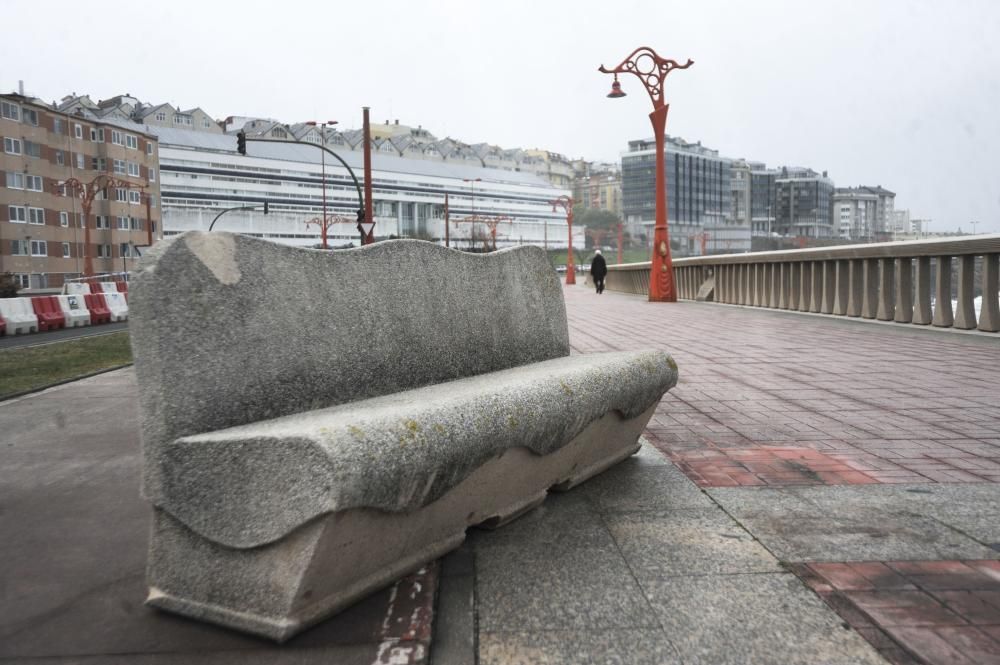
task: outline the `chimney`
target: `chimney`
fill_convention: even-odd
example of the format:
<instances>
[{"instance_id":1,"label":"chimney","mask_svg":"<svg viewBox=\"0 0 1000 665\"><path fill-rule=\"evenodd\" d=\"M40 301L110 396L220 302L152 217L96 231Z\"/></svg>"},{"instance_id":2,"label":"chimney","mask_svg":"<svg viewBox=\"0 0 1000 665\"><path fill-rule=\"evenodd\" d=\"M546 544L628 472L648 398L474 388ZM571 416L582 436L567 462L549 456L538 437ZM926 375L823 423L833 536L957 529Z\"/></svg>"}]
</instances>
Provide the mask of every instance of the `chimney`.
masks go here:
<instances>
[{"instance_id":1,"label":"chimney","mask_svg":"<svg viewBox=\"0 0 1000 665\"><path fill-rule=\"evenodd\" d=\"M19 95L24 96L24 84L23 80L18 80L18 85Z\"/></svg>"},{"instance_id":2,"label":"chimney","mask_svg":"<svg viewBox=\"0 0 1000 665\"><path fill-rule=\"evenodd\" d=\"M398 126L399 124L399 120L397 119L395 119L394 124Z\"/></svg>"}]
</instances>

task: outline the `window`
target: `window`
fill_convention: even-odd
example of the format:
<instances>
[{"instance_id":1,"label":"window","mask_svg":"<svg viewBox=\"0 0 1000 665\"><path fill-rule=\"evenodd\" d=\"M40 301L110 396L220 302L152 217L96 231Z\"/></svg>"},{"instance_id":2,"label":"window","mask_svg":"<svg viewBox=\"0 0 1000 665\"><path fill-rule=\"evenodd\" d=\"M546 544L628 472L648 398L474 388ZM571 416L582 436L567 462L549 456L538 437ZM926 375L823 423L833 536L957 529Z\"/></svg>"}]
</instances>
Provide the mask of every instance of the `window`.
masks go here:
<instances>
[{"instance_id":1,"label":"window","mask_svg":"<svg viewBox=\"0 0 1000 665\"><path fill-rule=\"evenodd\" d=\"M43 191L43 180L41 176L31 175L25 176L27 190L40 192Z\"/></svg>"},{"instance_id":2,"label":"window","mask_svg":"<svg viewBox=\"0 0 1000 665\"><path fill-rule=\"evenodd\" d=\"M111 249L111 245L107 244L99 244L97 247L97 258L112 258Z\"/></svg>"},{"instance_id":3,"label":"window","mask_svg":"<svg viewBox=\"0 0 1000 665\"><path fill-rule=\"evenodd\" d=\"M90 128L90 140L93 142L105 142L105 133L103 128Z\"/></svg>"},{"instance_id":4,"label":"window","mask_svg":"<svg viewBox=\"0 0 1000 665\"><path fill-rule=\"evenodd\" d=\"M37 143L30 141L26 140L23 142L24 150L25 154L32 157L39 158L41 157L41 145Z\"/></svg>"},{"instance_id":5,"label":"window","mask_svg":"<svg viewBox=\"0 0 1000 665\"><path fill-rule=\"evenodd\" d=\"M45 221L44 209L40 208L30 207L27 209L28 215L28 224L44 225Z\"/></svg>"},{"instance_id":6,"label":"window","mask_svg":"<svg viewBox=\"0 0 1000 665\"><path fill-rule=\"evenodd\" d=\"M113 162L113 170L115 174L121 175L125 175L126 171L126 163L124 160L114 159Z\"/></svg>"},{"instance_id":7,"label":"window","mask_svg":"<svg viewBox=\"0 0 1000 665\"><path fill-rule=\"evenodd\" d=\"M15 281L17 282L19 289L23 289L30 288L29 275L24 273L14 274Z\"/></svg>"},{"instance_id":8,"label":"window","mask_svg":"<svg viewBox=\"0 0 1000 665\"><path fill-rule=\"evenodd\" d=\"M276 128L271 132L272 136L276 138L287 138L287 134L284 129Z\"/></svg>"},{"instance_id":9,"label":"window","mask_svg":"<svg viewBox=\"0 0 1000 665\"><path fill-rule=\"evenodd\" d=\"M111 142L116 145L124 145L124 141L122 132L116 130L112 130L111 136L112 136Z\"/></svg>"},{"instance_id":10,"label":"window","mask_svg":"<svg viewBox=\"0 0 1000 665\"><path fill-rule=\"evenodd\" d=\"M152 168L149 168L147 172L148 176L148 181L151 182L155 182L156 180L156 170Z\"/></svg>"},{"instance_id":11,"label":"window","mask_svg":"<svg viewBox=\"0 0 1000 665\"><path fill-rule=\"evenodd\" d=\"M73 136L79 139L83 138L83 125L78 125L74 123L73 128Z\"/></svg>"},{"instance_id":12,"label":"window","mask_svg":"<svg viewBox=\"0 0 1000 665\"><path fill-rule=\"evenodd\" d=\"M60 166L65 166L65 161L64 152L61 150L54 150L56 164Z\"/></svg>"},{"instance_id":13,"label":"window","mask_svg":"<svg viewBox=\"0 0 1000 665\"><path fill-rule=\"evenodd\" d=\"M100 157L91 157L92 170L102 172L106 171L106 158Z\"/></svg>"},{"instance_id":14,"label":"window","mask_svg":"<svg viewBox=\"0 0 1000 665\"><path fill-rule=\"evenodd\" d=\"M47 256L47 245L46 241L42 240L31 240L31 256L37 256L42 257Z\"/></svg>"},{"instance_id":15,"label":"window","mask_svg":"<svg viewBox=\"0 0 1000 665\"><path fill-rule=\"evenodd\" d=\"M140 169L139 164L131 162L127 162L127 172L129 176L140 177Z\"/></svg>"},{"instance_id":16,"label":"window","mask_svg":"<svg viewBox=\"0 0 1000 665\"><path fill-rule=\"evenodd\" d=\"M149 195L149 200L151 209L152 208L156 208L157 204L156 197ZM154 226L154 232L155 230L155 224Z\"/></svg>"},{"instance_id":17,"label":"window","mask_svg":"<svg viewBox=\"0 0 1000 665\"><path fill-rule=\"evenodd\" d=\"M12 172L6 172L6 187L13 189L24 189L24 176L22 173Z\"/></svg>"},{"instance_id":18,"label":"window","mask_svg":"<svg viewBox=\"0 0 1000 665\"><path fill-rule=\"evenodd\" d=\"M128 199L127 194L127 190L123 188L116 188L116 196L115 200L121 202L127 202Z\"/></svg>"},{"instance_id":19,"label":"window","mask_svg":"<svg viewBox=\"0 0 1000 665\"><path fill-rule=\"evenodd\" d=\"M127 243L121 243L119 247L119 255L126 258L131 257L132 253L131 250L131 246Z\"/></svg>"},{"instance_id":20,"label":"window","mask_svg":"<svg viewBox=\"0 0 1000 665\"><path fill-rule=\"evenodd\" d=\"M53 118L53 133L58 134L64 134L64 122L62 118L55 117L57 118Z\"/></svg>"},{"instance_id":21,"label":"window","mask_svg":"<svg viewBox=\"0 0 1000 665\"><path fill-rule=\"evenodd\" d=\"M59 214L60 226L65 227L69 227L69 213L62 210Z\"/></svg>"},{"instance_id":22,"label":"window","mask_svg":"<svg viewBox=\"0 0 1000 665\"><path fill-rule=\"evenodd\" d=\"M137 230L141 231L144 227L143 220L136 218L132 217L130 220L130 226L131 230Z\"/></svg>"},{"instance_id":23,"label":"window","mask_svg":"<svg viewBox=\"0 0 1000 665\"><path fill-rule=\"evenodd\" d=\"M25 223L27 216L26 208L23 206L8 206L8 220L13 223Z\"/></svg>"},{"instance_id":24,"label":"window","mask_svg":"<svg viewBox=\"0 0 1000 665\"><path fill-rule=\"evenodd\" d=\"M22 154L22 145L20 140L18 139L4 137L4 152L11 154Z\"/></svg>"},{"instance_id":25,"label":"window","mask_svg":"<svg viewBox=\"0 0 1000 665\"><path fill-rule=\"evenodd\" d=\"M130 204L139 204L141 201L141 195L139 191L130 190L128 193L128 200Z\"/></svg>"},{"instance_id":26,"label":"window","mask_svg":"<svg viewBox=\"0 0 1000 665\"><path fill-rule=\"evenodd\" d=\"M166 113L163 111L158 111L155 115L155 119L158 121L162 122L166 121Z\"/></svg>"},{"instance_id":27,"label":"window","mask_svg":"<svg viewBox=\"0 0 1000 665\"><path fill-rule=\"evenodd\" d=\"M95 229L110 229L110 217L105 215L95 215Z\"/></svg>"},{"instance_id":28,"label":"window","mask_svg":"<svg viewBox=\"0 0 1000 665\"><path fill-rule=\"evenodd\" d=\"M68 242L62 242L62 254L63 258L71 258L71 244Z\"/></svg>"},{"instance_id":29,"label":"window","mask_svg":"<svg viewBox=\"0 0 1000 665\"><path fill-rule=\"evenodd\" d=\"M36 110L30 109L23 109L23 121L27 124L38 127L38 115Z\"/></svg>"},{"instance_id":30,"label":"window","mask_svg":"<svg viewBox=\"0 0 1000 665\"><path fill-rule=\"evenodd\" d=\"M138 149L138 140L136 136L132 135L125 135L125 144L128 149Z\"/></svg>"},{"instance_id":31,"label":"window","mask_svg":"<svg viewBox=\"0 0 1000 665\"><path fill-rule=\"evenodd\" d=\"M5 101L0 103L0 115L4 118L16 121L20 121L20 108L18 105Z\"/></svg>"},{"instance_id":32,"label":"window","mask_svg":"<svg viewBox=\"0 0 1000 665\"><path fill-rule=\"evenodd\" d=\"M76 168L82 170L85 168L85 159L83 153L76 153Z\"/></svg>"},{"instance_id":33,"label":"window","mask_svg":"<svg viewBox=\"0 0 1000 665\"><path fill-rule=\"evenodd\" d=\"M119 216L117 218L117 230L129 230L129 217Z\"/></svg>"},{"instance_id":34,"label":"window","mask_svg":"<svg viewBox=\"0 0 1000 665\"><path fill-rule=\"evenodd\" d=\"M11 254L15 256L27 256L29 252L28 241L26 240L12 240L11 245Z\"/></svg>"},{"instance_id":35,"label":"window","mask_svg":"<svg viewBox=\"0 0 1000 665\"><path fill-rule=\"evenodd\" d=\"M148 155L152 155L153 153L153 143L151 142L147 142L146 145L146 154Z\"/></svg>"},{"instance_id":36,"label":"window","mask_svg":"<svg viewBox=\"0 0 1000 665\"><path fill-rule=\"evenodd\" d=\"M209 119L205 118L202 120L202 124L204 128L209 128L211 127L211 123Z\"/></svg>"}]
</instances>

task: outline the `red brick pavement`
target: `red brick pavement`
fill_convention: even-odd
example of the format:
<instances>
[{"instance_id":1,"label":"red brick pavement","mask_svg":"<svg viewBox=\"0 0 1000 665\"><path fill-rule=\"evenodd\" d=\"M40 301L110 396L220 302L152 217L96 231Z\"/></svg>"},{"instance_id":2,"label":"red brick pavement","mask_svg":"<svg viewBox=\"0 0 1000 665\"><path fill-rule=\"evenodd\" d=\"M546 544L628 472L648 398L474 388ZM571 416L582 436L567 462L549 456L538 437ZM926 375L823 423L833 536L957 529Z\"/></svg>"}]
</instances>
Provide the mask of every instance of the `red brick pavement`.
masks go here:
<instances>
[{"instance_id":1,"label":"red brick pavement","mask_svg":"<svg viewBox=\"0 0 1000 665\"><path fill-rule=\"evenodd\" d=\"M898 665L987 665L1000 663L1000 561L924 561L790 564L792 569L854 628L873 644L887 660Z\"/></svg>"},{"instance_id":2,"label":"red brick pavement","mask_svg":"<svg viewBox=\"0 0 1000 665\"><path fill-rule=\"evenodd\" d=\"M863 324L829 318L699 303L649 303L640 297L607 292L599 296L585 287L565 287L571 343L574 353L651 348L666 349L680 366L680 384L665 397L647 428L646 436L700 486L887 483L967 483L1000 481L1000 335L987 338L944 332L924 334L896 324Z\"/></svg>"}]
</instances>

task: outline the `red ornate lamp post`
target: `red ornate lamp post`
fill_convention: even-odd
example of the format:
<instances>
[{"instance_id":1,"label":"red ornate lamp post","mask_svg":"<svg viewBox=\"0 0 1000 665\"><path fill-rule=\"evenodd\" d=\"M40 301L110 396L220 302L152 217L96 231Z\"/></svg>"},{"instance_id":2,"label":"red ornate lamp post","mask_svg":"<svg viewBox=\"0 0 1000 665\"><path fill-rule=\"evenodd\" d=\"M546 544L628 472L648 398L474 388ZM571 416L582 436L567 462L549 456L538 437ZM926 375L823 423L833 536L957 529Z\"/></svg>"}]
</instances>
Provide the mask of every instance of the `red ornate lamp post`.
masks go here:
<instances>
[{"instance_id":1,"label":"red ornate lamp post","mask_svg":"<svg viewBox=\"0 0 1000 665\"><path fill-rule=\"evenodd\" d=\"M93 258L90 252L90 216L92 205L97 196L103 192L110 196L110 192L115 189L137 189L141 191L145 191L145 185L134 183L105 174L99 174L87 183L75 178L69 178L55 184L57 190L64 194L80 198L83 213L84 235L83 255L84 261L83 275L87 277L94 275L93 264ZM151 224L148 214L149 208L147 204L147 226Z\"/></svg>"},{"instance_id":2,"label":"red ornate lamp post","mask_svg":"<svg viewBox=\"0 0 1000 665\"><path fill-rule=\"evenodd\" d=\"M600 66L599 71L616 75L608 98L619 98L625 96L618 79L618 73L630 73L637 76L643 83L652 101L654 109L649 116L653 127L656 146L656 174L654 243L651 267L649 294L649 301L676 302L677 298L672 269L667 221L667 202L666 198L664 144L666 120L669 107L664 100L664 80L672 69L687 69L694 63L690 59L682 66L675 61L662 58L649 47L639 47L615 68L611 69Z\"/></svg>"},{"instance_id":3,"label":"red ornate lamp post","mask_svg":"<svg viewBox=\"0 0 1000 665\"><path fill-rule=\"evenodd\" d=\"M549 202L553 207L553 212L556 212L556 207L561 206L566 212L566 217L568 229L568 250L567 257L566 284L571 285L575 284L575 268L573 254L573 243L572 228L574 199L566 195L562 195L556 199Z\"/></svg>"}]
</instances>

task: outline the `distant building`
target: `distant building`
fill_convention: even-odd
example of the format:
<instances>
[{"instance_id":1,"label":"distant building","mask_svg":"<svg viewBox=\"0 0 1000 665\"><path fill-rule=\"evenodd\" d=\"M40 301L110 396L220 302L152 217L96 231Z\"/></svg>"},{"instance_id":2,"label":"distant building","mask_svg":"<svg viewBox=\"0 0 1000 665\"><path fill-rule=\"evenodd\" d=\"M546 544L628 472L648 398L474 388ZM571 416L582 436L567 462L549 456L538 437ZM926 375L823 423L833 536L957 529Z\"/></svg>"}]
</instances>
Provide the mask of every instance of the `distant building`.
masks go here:
<instances>
[{"instance_id":1,"label":"distant building","mask_svg":"<svg viewBox=\"0 0 1000 665\"><path fill-rule=\"evenodd\" d=\"M573 184L573 197L576 205L587 208L606 210L612 213L622 220L622 177L619 165L579 160L573 164L576 175Z\"/></svg>"},{"instance_id":2,"label":"distant building","mask_svg":"<svg viewBox=\"0 0 1000 665\"><path fill-rule=\"evenodd\" d=\"M840 238L869 242L891 240L897 230L893 207L895 194L881 187L860 186L852 188L836 188L833 198L833 213L838 226ZM900 232L909 232L908 227Z\"/></svg>"},{"instance_id":3,"label":"distant building","mask_svg":"<svg viewBox=\"0 0 1000 665\"><path fill-rule=\"evenodd\" d=\"M230 208L251 207L255 210L237 210L220 217L214 229L236 232L285 244L312 247L320 243L320 227L308 221L321 219L325 197L328 216L343 220L329 228L329 245L357 244L356 214L359 204L356 188L346 168L328 158L322 166L322 152L305 140L299 145L266 142L250 142L246 156L238 154L235 135L204 135L187 129L157 128L160 139L160 168L162 173L164 236L171 236L190 230L206 230L218 214ZM470 163L402 157L394 152L378 151L371 156L376 239L403 236L444 242L445 194L448 198L451 245L457 247L484 246L489 230L483 219L497 220L497 247L532 244L557 248L566 246L568 235L563 211L553 212L550 200L568 192L531 173L484 168L479 162ZM292 131L289 127L272 122L247 120L240 125L273 137L275 130ZM364 159L359 150L335 150L361 179ZM268 201L269 214L263 215L263 202Z\"/></svg>"},{"instance_id":4,"label":"distant building","mask_svg":"<svg viewBox=\"0 0 1000 665\"><path fill-rule=\"evenodd\" d=\"M40 101L16 94L0 95L0 135L4 144L0 159L0 272L13 272L22 288L41 289L61 287L66 279L78 277L83 273L85 224L80 201L60 185L72 177L86 185L104 173L133 186L102 191L92 204L90 220L90 245L86 253L92 259L95 272L110 272L133 268L138 248L160 237L159 210L158 144L154 135L120 115L127 113L128 103L109 106L99 120L82 101L71 113L61 112Z\"/></svg>"},{"instance_id":5,"label":"distant building","mask_svg":"<svg viewBox=\"0 0 1000 665\"><path fill-rule=\"evenodd\" d=\"M834 191L834 184L825 171L821 174L807 168L799 167L782 167L775 178L776 197L775 231L783 235L811 238L832 238L838 236L838 227L834 224L832 214L832 199Z\"/></svg>"},{"instance_id":6,"label":"distant building","mask_svg":"<svg viewBox=\"0 0 1000 665\"><path fill-rule=\"evenodd\" d=\"M779 171L775 169L769 169L761 162L749 162L751 178L751 219L752 235L757 236L768 236L777 231L775 216L777 212L777 190L776 181Z\"/></svg>"},{"instance_id":7,"label":"distant building","mask_svg":"<svg viewBox=\"0 0 1000 665\"><path fill-rule=\"evenodd\" d=\"M907 234L912 231L910 215L910 210L894 210L892 218L893 219L892 228L894 235Z\"/></svg>"},{"instance_id":8,"label":"distant building","mask_svg":"<svg viewBox=\"0 0 1000 665\"><path fill-rule=\"evenodd\" d=\"M731 221L732 194L730 181L732 177L731 160L720 156L718 151L679 138L667 137L665 148L669 232L672 246L682 255L699 255L704 229L724 226ZM629 141L627 152L622 155L622 182L623 212L633 237L640 236L652 237L655 220L655 147L654 138Z\"/></svg>"}]
</instances>

